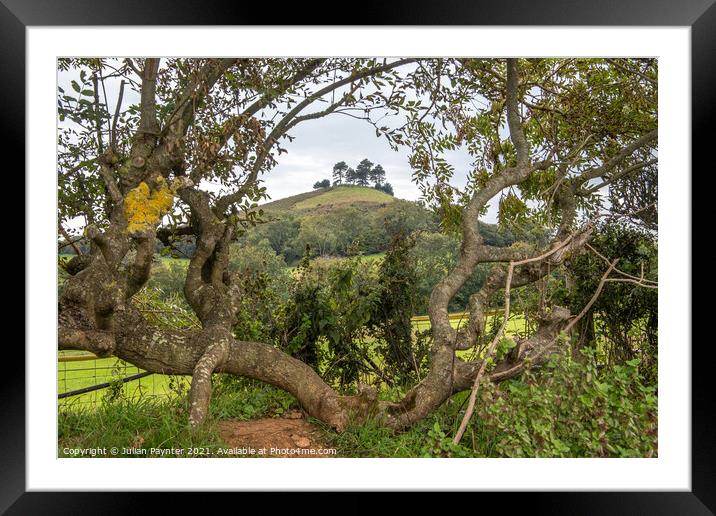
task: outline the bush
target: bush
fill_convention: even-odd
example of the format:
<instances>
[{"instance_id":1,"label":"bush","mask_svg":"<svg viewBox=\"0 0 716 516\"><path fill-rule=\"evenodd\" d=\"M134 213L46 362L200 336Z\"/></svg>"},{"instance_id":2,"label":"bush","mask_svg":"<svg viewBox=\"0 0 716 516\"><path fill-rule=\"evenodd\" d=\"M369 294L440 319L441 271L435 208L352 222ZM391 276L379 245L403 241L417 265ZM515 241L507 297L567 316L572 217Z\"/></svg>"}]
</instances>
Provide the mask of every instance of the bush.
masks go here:
<instances>
[{"instance_id":1,"label":"bush","mask_svg":"<svg viewBox=\"0 0 716 516\"><path fill-rule=\"evenodd\" d=\"M275 324L275 307L288 298L288 287L289 274L282 256L276 254L268 241L264 239L257 243L231 246L229 267L233 281L237 282L242 292L236 316L237 320L233 328L234 336L240 340L253 340L266 341L270 339L272 330Z\"/></svg>"},{"instance_id":2,"label":"bush","mask_svg":"<svg viewBox=\"0 0 716 516\"><path fill-rule=\"evenodd\" d=\"M481 388L479 419L475 418L485 455L503 457L654 457L657 452L657 400L654 387L646 385L638 370L638 360L634 360L608 370L599 371L593 351L583 350L584 361L576 361L566 352L553 356L546 365L538 370L528 370L520 379L508 381L498 387L486 381Z\"/></svg>"},{"instance_id":3,"label":"bush","mask_svg":"<svg viewBox=\"0 0 716 516\"><path fill-rule=\"evenodd\" d=\"M240 245L232 245L230 252L229 265L230 272L234 273L238 273L239 277L254 276L264 273L268 275L272 284L276 286L281 284L285 284L288 277L285 260L272 247L270 243L266 238L260 241L252 243L247 242Z\"/></svg>"},{"instance_id":4,"label":"bush","mask_svg":"<svg viewBox=\"0 0 716 516\"><path fill-rule=\"evenodd\" d=\"M397 236L382 261L365 260L358 256L346 259L311 259L309 250L294 273L290 283L288 301L276 306L272 340L282 349L315 368L327 382L334 383L343 388L354 387L360 372L391 385L403 385L419 379L426 372L430 341L424 336L414 334L411 318L415 309L417 279L413 259L410 253L413 241L402 236Z\"/></svg>"},{"instance_id":5,"label":"bush","mask_svg":"<svg viewBox=\"0 0 716 516\"><path fill-rule=\"evenodd\" d=\"M415 244L414 240L400 234L395 237L379 267L379 301L376 305L371 320L374 335L377 339L376 350L382 359L385 373L400 384L407 384L416 381L427 371L428 351L426 339L413 339L414 332L411 319L417 304L417 277L415 263L411 251Z\"/></svg>"},{"instance_id":6,"label":"bush","mask_svg":"<svg viewBox=\"0 0 716 516\"><path fill-rule=\"evenodd\" d=\"M362 358L367 353L365 339L368 334L367 326L370 320L374 305L377 301L378 291L374 264L357 257L332 263L310 262L308 252L295 272L289 288L290 298L276 310L277 315L274 327L274 341L283 349L293 356L312 366L329 382L336 382L343 388L355 382L362 365Z\"/></svg>"},{"instance_id":7,"label":"bush","mask_svg":"<svg viewBox=\"0 0 716 516\"><path fill-rule=\"evenodd\" d=\"M391 184L389 183L385 183L383 184L376 184L375 183L374 188L385 193L389 195L394 196L394 191Z\"/></svg>"},{"instance_id":8,"label":"bush","mask_svg":"<svg viewBox=\"0 0 716 516\"><path fill-rule=\"evenodd\" d=\"M576 328L581 338L581 345L598 349L600 363L622 365L627 361L637 358L641 359L640 372L651 382L656 382L658 355L658 289L646 288L629 283L607 283L587 315ZM653 234L627 226L611 224L601 226L590 244L606 257L619 257L618 269L637 278L642 277L655 282L658 278L658 260L657 243ZM607 266L602 259L590 252L582 255L573 260L572 266L574 285L566 301L572 312L577 313L591 298Z\"/></svg>"}]
</instances>

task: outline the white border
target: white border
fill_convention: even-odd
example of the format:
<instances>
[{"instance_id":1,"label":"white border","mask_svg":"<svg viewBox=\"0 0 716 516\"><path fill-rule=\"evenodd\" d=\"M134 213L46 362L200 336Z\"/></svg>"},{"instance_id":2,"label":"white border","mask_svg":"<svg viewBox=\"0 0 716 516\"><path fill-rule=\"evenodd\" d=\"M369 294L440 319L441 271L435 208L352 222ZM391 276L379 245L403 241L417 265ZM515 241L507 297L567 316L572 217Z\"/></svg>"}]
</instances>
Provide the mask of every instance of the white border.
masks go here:
<instances>
[{"instance_id":1,"label":"white border","mask_svg":"<svg viewBox=\"0 0 716 516\"><path fill-rule=\"evenodd\" d=\"M27 32L27 248L28 266L27 289L27 490L157 490L308 489L383 489L576 490L690 490L691 417L690 410L690 28L497 28L221 28L70 28L28 27ZM653 459L260 459L236 461L228 459L145 459L140 461L115 459L56 459L56 274L55 110L56 58L60 56L200 56L215 55L270 56L320 56L327 55L377 56L659 56L660 84L659 121L660 212L659 373L659 458Z\"/></svg>"}]
</instances>

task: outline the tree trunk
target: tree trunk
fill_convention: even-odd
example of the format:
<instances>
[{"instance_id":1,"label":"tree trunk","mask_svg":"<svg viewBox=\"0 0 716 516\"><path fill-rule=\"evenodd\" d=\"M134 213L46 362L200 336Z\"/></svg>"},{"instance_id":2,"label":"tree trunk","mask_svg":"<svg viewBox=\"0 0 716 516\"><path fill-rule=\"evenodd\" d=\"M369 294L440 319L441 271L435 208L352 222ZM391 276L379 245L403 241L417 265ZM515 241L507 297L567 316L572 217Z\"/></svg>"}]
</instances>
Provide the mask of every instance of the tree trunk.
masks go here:
<instances>
[{"instance_id":1,"label":"tree trunk","mask_svg":"<svg viewBox=\"0 0 716 516\"><path fill-rule=\"evenodd\" d=\"M171 331L158 329L147 322L139 311L128 305L114 311L114 327L111 332L89 327L77 328L78 317L72 318L68 314L79 314L78 308L64 304L61 308L60 349L83 349L104 356L111 354L140 368L154 373L192 376L190 425L198 427L207 414L211 390L210 373L225 373L260 380L287 391L295 397L307 413L342 432L349 424L360 424L366 417L374 416L385 425L395 429L407 427L426 417L443 404L453 393L469 389L481 362L468 363L455 358L449 346L434 345L431 368L427 376L398 403L378 402L376 391L363 385L360 394L353 396L340 396L308 365L265 343L235 340L228 332L214 326L198 330ZM518 362L523 362L530 349L542 349L550 344L558 333L558 323L538 336L531 345L522 347L524 353ZM505 362L496 368L492 376L495 381L502 381L523 372L514 364ZM78 318L86 324L89 317Z\"/></svg>"}]
</instances>

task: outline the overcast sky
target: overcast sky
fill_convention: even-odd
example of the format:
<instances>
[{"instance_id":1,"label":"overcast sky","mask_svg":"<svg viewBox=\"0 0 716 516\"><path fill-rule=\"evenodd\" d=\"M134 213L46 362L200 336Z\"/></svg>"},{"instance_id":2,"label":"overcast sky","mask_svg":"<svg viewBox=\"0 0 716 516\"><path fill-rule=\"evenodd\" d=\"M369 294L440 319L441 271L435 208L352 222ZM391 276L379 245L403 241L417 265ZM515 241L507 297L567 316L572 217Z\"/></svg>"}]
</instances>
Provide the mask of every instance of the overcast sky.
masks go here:
<instances>
[{"instance_id":1,"label":"overcast sky","mask_svg":"<svg viewBox=\"0 0 716 516\"><path fill-rule=\"evenodd\" d=\"M397 152L390 148L385 139L376 137L374 128L367 122L339 114L333 114L323 118L298 124L290 133L296 138L293 142L285 141L282 146L289 152L277 156L277 166L262 177L272 201L311 190L314 183L326 178L332 178L332 169L335 162L344 161L353 168L365 157L375 164L381 164L386 172L386 181L392 184L396 198L415 200L420 199L420 191L411 178L411 171L408 161L408 152L405 148ZM466 152L452 152L448 157L455 170L453 186L460 188L464 186L471 159ZM71 80L79 80L79 74L73 70L58 73L58 84L67 92L71 92ZM114 107L118 94L118 84L107 81L106 85L108 105ZM137 93L126 87L123 102L123 108L139 101ZM484 220L488 222L496 222L497 202L492 202Z\"/></svg>"},{"instance_id":2,"label":"overcast sky","mask_svg":"<svg viewBox=\"0 0 716 516\"><path fill-rule=\"evenodd\" d=\"M292 133L297 138L292 142L286 144L287 154L282 154L277 160L279 164L264 177L267 192L274 200L310 190L315 182L327 178L331 178L333 165L340 161L344 161L350 166L354 167L365 157L375 164L381 164L386 171L386 180L393 186L396 197L411 200L419 200L420 192L417 186L411 179L411 171L408 161L408 150L402 149L397 152L390 148L385 139L376 137L374 128L364 121L337 114L322 119L308 121L298 125ZM450 153L450 161L455 167L455 176L453 184L458 187L463 187L471 158L464 152ZM490 221L494 221L494 207L488 215Z\"/></svg>"}]
</instances>

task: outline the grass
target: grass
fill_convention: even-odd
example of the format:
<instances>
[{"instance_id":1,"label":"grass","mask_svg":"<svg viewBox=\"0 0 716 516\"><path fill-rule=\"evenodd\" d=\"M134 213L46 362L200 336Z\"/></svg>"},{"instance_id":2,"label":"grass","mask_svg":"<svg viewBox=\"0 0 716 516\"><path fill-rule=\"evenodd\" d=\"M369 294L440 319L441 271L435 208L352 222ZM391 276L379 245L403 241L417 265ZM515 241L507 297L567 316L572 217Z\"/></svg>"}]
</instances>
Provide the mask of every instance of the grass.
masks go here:
<instances>
[{"instance_id":1,"label":"grass","mask_svg":"<svg viewBox=\"0 0 716 516\"><path fill-rule=\"evenodd\" d=\"M115 382L113 387L58 400L58 456L69 456L71 448L119 448L120 456L137 457L124 449L213 447L224 446L218 431L218 422L226 419L247 420L263 417L276 417L299 405L290 394L265 384L231 376L217 375L208 421L198 434L188 432L187 394L191 378L156 374L123 384L117 380L142 370L115 358L104 358L91 361L58 362L58 392L65 392L105 382ZM434 415L405 432L394 434L374 421L352 427L342 434L337 434L314 420L324 431L326 443L335 447L340 457L410 457L430 455L481 454L485 448L481 443L472 444L472 451L450 449L444 433L452 433L463 393L457 395ZM510 320L507 329L508 334L520 331L525 323L518 315ZM161 257L158 264L187 263L184 259ZM414 322L415 331L429 329L429 321L421 320ZM364 257L376 262L383 259L384 253ZM380 395L398 398L401 393L386 392ZM450 321L456 328L461 321L458 317ZM75 355L83 352L64 351L63 355ZM458 352L467 359L471 351Z\"/></svg>"},{"instance_id":2,"label":"grass","mask_svg":"<svg viewBox=\"0 0 716 516\"><path fill-rule=\"evenodd\" d=\"M142 370L115 357L83 361L58 362L58 393L67 392L102 383L116 381L122 378L142 372ZM176 395L177 390L188 389L190 382L189 377L154 374L153 375L122 384L122 395L129 399L140 399L148 396L171 397ZM69 407L83 405L96 408L112 389L102 389L58 400L59 409L63 410ZM507 324L506 335L513 335L524 331L524 317L515 314ZM416 331L424 331L430 327L430 321L420 320L412 323ZM83 352L64 351L59 355L65 357L87 355ZM458 351L458 356L467 359L471 359L472 350ZM452 316L451 323L455 328L467 321ZM251 403L247 401L246 408L241 410L252 413ZM241 413L233 413L229 416L227 411L226 417L241 417Z\"/></svg>"},{"instance_id":3,"label":"grass","mask_svg":"<svg viewBox=\"0 0 716 516\"><path fill-rule=\"evenodd\" d=\"M313 190L315 191L305 192L299 194L276 200L260 205L260 208L267 212L282 212L292 210L296 203L320 195L326 191L322 190Z\"/></svg>"},{"instance_id":4,"label":"grass","mask_svg":"<svg viewBox=\"0 0 716 516\"><path fill-rule=\"evenodd\" d=\"M289 393L259 381L227 375L215 375L213 395L209 413L215 419L250 420L263 417L279 417L292 408L300 408L297 400Z\"/></svg>"},{"instance_id":5,"label":"grass","mask_svg":"<svg viewBox=\"0 0 716 516\"><path fill-rule=\"evenodd\" d=\"M295 203L293 207L298 210L308 210L327 205L349 205L359 203L390 203L394 202L395 198L385 193L373 188L353 186L341 186L323 190L317 195L306 198Z\"/></svg>"},{"instance_id":6,"label":"grass","mask_svg":"<svg viewBox=\"0 0 716 516\"><path fill-rule=\"evenodd\" d=\"M368 262L372 262L379 263L383 261L385 257L386 253L384 252L381 252L372 254L365 255L361 255L362 259Z\"/></svg>"},{"instance_id":7,"label":"grass","mask_svg":"<svg viewBox=\"0 0 716 516\"><path fill-rule=\"evenodd\" d=\"M220 446L224 445L218 434L217 421L211 418L196 434L190 432L187 422L188 418L187 408L185 399L162 400L154 398L143 398L135 400L121 398L111 402L104 402L94 410L85 406L59 412L58 419L58 457L72 456L70 449L103 448L109 449L115 446L120 452L117 457L128 457L137 456L125 451L126 448L182 448L187 449L195 447Z\"/></svg>"},{"instance_id":8,"label":"grass","mask_svg":"<svg viewBox=\"0 0 716 516\"><path fill-rule=\"evenodd\" d=\"M178 395L168 398L131 397L128 393L122 393L115 399L104 398L94 405L78 405L68 406L58 414L58 457L72 457L71 449L102 448L109 449L113 447L119 450L117 457L138 457L126 450L133 447L147 450L153 448L213 448L226 446L219 434L217 422L227 419L247 420L262 417L278 417L289 409L298 407L296 400L289 394L271 386L250 380L226 375L214 375L214 388L209 416L200 430L195 434L190 432L188 426L188 403L186 395ZM165 456L187 456L171 453Z\"/></svg>"},{"instance_id":9,"label":"grass","mask_svg":"<svg viewBox=\"0 0 716 516\"><path fill-rule=\"evenodd\" d=\"M185 396L168 399L145 398L133 400L121 396L113 400L105 399L94 409L77 407L58 413L58 457L74 457L72 450L100 448L107 450L115 447L119 452L115 457L185 457L199 447L198 456L221 457L215 449L227 447L219 432L220 421L228 419L248 420L263 417L280 417L286 410L298 408L298 404L292 396L274 387L255 381L223 375L214 375L214 391L209 416L197 433L190 432L188 426L188 404ZM465 391L454 395L431 415L403 431L394 432L373 419L349 425L340 435L320 421L308 418L320 431L322 444L336 449L337 457L346 458L475 457L505 457L504 440L513 432L534 431L529 413L514 415L515 421L527 426L515 429L510 421L507 432L476 417L472 419L460 444L454 446L452 439L462 418L469 392ZM381 391L380 399L396 401L404 395L406 389L398 387ZM132 453L132 449L144 449L144 454ZM568 426L562 428L563 434L570 431ZM152 448L162 450L161 453L151 452ZM171 450L184 450L178 454Z\"/></svg>"},{"instance_id":10,"label":"grass","mask_svg":"<svg viewBox=\"0 0 716 516\"><path fill-rule=\"evenodd\" d=\"M292 396L274 387L250 380L215 374L215 386L209 416L200 430L193 435L188 428L188 405L185 397L168 399L146 398L134 400L123 397L113 400L104 400L93 409L84 405L61 411L58 418L58 457L72 457L71 449L103 448L108 450L113 447L119 450L117 457L140 457L130 448L165 449L216 448L226 446L219 434L218 422L227 419L247 420L262 417L279 417L289 409L298 408L298 404ZM328 426L312 418L311 422L319 428L325 445L336 448L338 457L481 456L488 448L489 442L477 438L473 428L468 432L465 445L455 449L450 448L447 435L452 435L459 424L464 401L468 393L459 393L434 414L404 432L395 433L373 420L349 426L344 433L337 434ZM397 398L401 393L396 392L382 393L383 397ZM163 452L161 456L187 456Z\"/></svg>"},{"instance_id":11,"label":"grass","mask_svg":"<svg viewBox=\"0 0 716 516\"><path fill-rule=\"evenodd\" d=\"M225 447L218 430L218 423L223 420L250 420L265 417L278 417L300 405L292 395L264 383L234 376L217 374L214 378L214 388L207 422L198 433L192 434L187 427L189 378L158 375L123 384L119 390L105 389L59 401L58 417L58 456L71 457L71 449L116 447L120 452L117 457L139 457L131 452L131 448L173 448L177 449ZM489 449L489 443L476 436L477 430L470 428L465 446L451 447L447 436L454 434L467 393L458 393L434 414L404 432L395 434L374 420L351 426L339 435L320 421L310 420L321 429L324 442L337 450L337 457L483 456ZM115 358L96 359L97 369L88 366L93 362L64 362L59 364L61 381L59 387L61 392L105 381L115 378L135 373L140 370ZM380 391L381 399L397 401L405 394L403 388ZM165 395L151 397L152 393Z\"/></svg>"},{"instance_id":12,"label":"grass","mask_svg":"<svg viewBox=\"0 0 716 516\"><path fill-rule=\"evenodd\" d=\"M197 434L188 431L188 403L187 398L188 378L182 377L183 383L175 383L169 388L173 395L162 398L135 396L130 385L125 385L115 398L103 395L92 404L77 404L64 406L58 417L58 453L60 457L71 456L71 449L115 447L120 450L119 457L156 456L131 454L132 447L148 450L152 448L178 449L227 447L219 434L219 423L224 420L249 420L267 417L279 417L288 411L300 407L294 397L284 391L260 382L217 373L214 377L214 389L207 421ZM309 418L321 431L323 443L337 450L337 457L350 458L377 457L487 457L499 455L495 447L501 437L475 419L470 424L460 445L452 445L451 438L459 425L469 392L465 391L454 395L434 413L405 431L395 433L373 419L351 425L339 435L320 421ZM381 400L396 401L404 397L407 387L382 388L379 395ZM516 316L508 325L508 331L518 331L522 319ZM169 452L166 456L186 456ZM83 362L68 362L70 367ZM100 359L106 364L114 359ZM460 320L452 319L456 326Z\"/></svg>"},{"instance_id":13,"label":"grass","mask_svg":"<svg viewBox=\"0 0 716 516\"><path fill-rule=\"evenodd\" d=\"M208 420L196 434L190 433L188 426L188 404L185 397L132 399L122 396L114 400L105 399L92 408L88 406L75 406L59 412L58 420L58 457L73 457L72 450L93 448L118 449L117 457L131 457L150 456L130 453L132 448L152 449L167 449L214 448L226 446L219 434L218 423L226 419L248 420L263 417L280 417L286 410L298 408L298 403L292 396L274 387L250 380L223 375L215 375L215 385ZM336 448L339 457L413 457L430 455L440 435L435 432L435 424L449 432L459 423L458 412L464 394L458 394L453 400L430 417L404 432L395 434L371 419L360 425L352 425L343 433L337 434L326 425L316 420L310 419L320 430L325 444ZM187 456L163 452L161 456Z\"/></svg>"},{"instance_id":14,"label":"grass","mask_svg":"<svg viewBox=\"0 0 716 516\"><path fill-rule=\"evenodd\" d=\"M179 264L184 266L188 266L189 258L185 257L179 257L163 256L155 255L155 259L161 264Z\"/></svg>"},{"instance_id":15,"label":"grass","mask_svg":"<svg viewBox=\"0 0 716 516\"><path fill-rule=\"evenodd\" d=\"M430 416L401 432L394 432L375 420L370 419L360 424L351 425L341 434L336 433L325 425L315 422L322 428L324 440L337 450L337 456L345 458L386 458L443 457L475 457L484 456L486 450L489 450L489 441L480 438L471 426L461 446L451 446L450 439L459 426L462 415L458 412L464 406L463 402L469 393L460 393L452 397L449 401Z\"/></svg>"}]
</instances>

